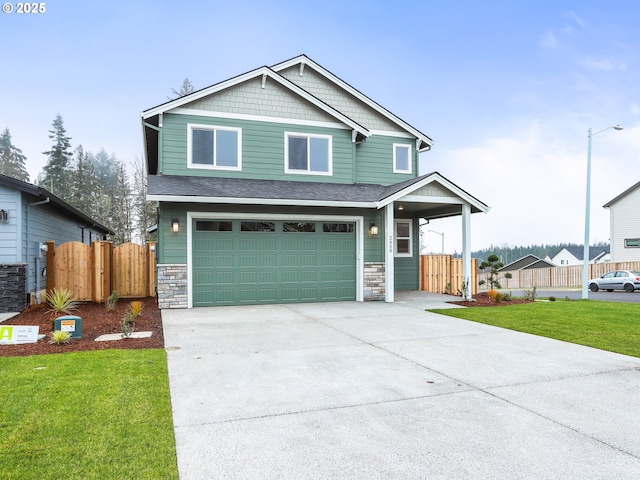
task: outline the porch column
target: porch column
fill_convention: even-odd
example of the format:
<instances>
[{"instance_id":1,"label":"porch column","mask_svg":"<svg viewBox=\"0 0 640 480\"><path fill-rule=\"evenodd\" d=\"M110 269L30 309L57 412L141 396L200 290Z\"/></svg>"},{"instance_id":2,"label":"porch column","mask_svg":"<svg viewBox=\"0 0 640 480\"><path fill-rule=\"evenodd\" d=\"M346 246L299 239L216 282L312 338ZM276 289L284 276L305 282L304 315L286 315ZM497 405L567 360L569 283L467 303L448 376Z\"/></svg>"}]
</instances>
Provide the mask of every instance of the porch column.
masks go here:
<instances>
[{"instance_id":1,"label":"porch column","mask_svg":"<svg viewBox=\"0 0 640 480\"><path fill-rule=\"evenodd\" d=\"M471 298L472 287L471 283L472 279L471 264L470 224L471 206L466 203L462 205L462 247L463 269L463 278L464 284L468 287L464 289L465 300L470 300Z\"/></svg>"},{"instance_id":2,"label":"porch column","mask_svg":"<svg viewBox=\"0 0 640 480\"><path fill-rule=\"evenodd\" d=\"M394 207L392 202L385 207L385 251L385 302L394 302L394 295L395 291L394 286L394 246L393 242L394 234Z\"/></svg>"}]
</instances>

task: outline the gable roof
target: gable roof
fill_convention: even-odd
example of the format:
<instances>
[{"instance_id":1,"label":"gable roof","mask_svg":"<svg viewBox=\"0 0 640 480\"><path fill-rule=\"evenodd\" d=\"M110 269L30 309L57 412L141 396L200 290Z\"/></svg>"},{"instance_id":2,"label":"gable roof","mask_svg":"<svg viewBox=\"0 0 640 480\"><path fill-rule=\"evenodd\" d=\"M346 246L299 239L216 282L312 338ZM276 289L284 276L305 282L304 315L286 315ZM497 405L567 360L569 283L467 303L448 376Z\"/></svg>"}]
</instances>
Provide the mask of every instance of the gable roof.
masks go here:
<instances>
[{"instance_id":1,"label":"gable roof","mask_svg":"<svg viewBox=\"0 0 640 480\"><path fill-rule=\"evenodd\" d=\"M640 182L638 182L608 202L604 205L602 206L605 208L609 208L615 203L633 191L637 188L640 187Z\"/></svg>"},{"instance_id":2,"label":"gable roof","mask_svg":"<svg viewBox=\"0 0 640 480\"><path fill-rule=\"evenodd\" d=\"M529 269L536 268L541 268L556 267L556 265L552 263L542 259L533 254L529 254L500 268L499 271L509 271Z\"/></svg>"},{"instance_id":3,"label":"gable roof","mask_svg":"<svg viewBox=\"0 0 640 480\"><path fill-rule=\"evenodd\" d=\"M552 259L559 255L564 249L578 260L584 260L584 248L580 246L569 246L562 248L551 257ZM589 260L593 260L610 253L609 247L589 247Z\"/></svg>"},{"instance_id":4,"label":"gable roof","mask_svg":"<svg viewBox=\"0 0 640 480\"><path fill-rule=\"evenodd\" d=\"M2 174L0 174L0 185L32 195L48 201L69 216L81 222L87 227L92 227L98 230L104 234L113 234L114 232L94 220L43 188Z\"/></svg>"},{"instance_id":5,"label":"gable roof","mask_svg":"<svg viewBox=\"0 0 640 480\"><path fill-rule=\"evenodd\" d=\"M433 143L432 139L391 112L380 105L376 102L311 59L304 54L302 54L293 58L275 65L271 67L274 71L278 72L296 65L300 65L301 71L307 66L309 66L348 93L376 111L397 125L402 129L409 132L421 141L420 151L430 149Z\"/></svg>"},{"instance_id":6,"label":"gable roof","mask_svg":"<svg viewBox=\"0 0 640 480\"><path fill-rule=\"evenodd\" d=\"M469 203L473 213L489 211L489 207L450 182L436 171L414 179L389 186L373 184L357 184L323 183L303 181L273 180L177 175L149 176L147 199L151 201L162 201L196 203L221 203L303 206L327 206L373 208L380 209L405 195L409 195L426 183L434 181L442 184ZM460 215L460 206L452 205L454 208L442 216Z\"/></svg>"},{"instance_id":7,"label":"gable roof","mask_svg":"<svg viewBox=\"0 0 640 480\"><path fill-rule=\"evenodd\" d=\"M262 77L263 83L270 79L334 118L340 123L344 124L354 132L354 137L361 140L370 137L371 133L368 129L329 104L278 73L278 72L297 64L308 65L343 90L397 125L405 131L418 139L418 150L423 151L431 148L433 140L384 108L333 74L316 63L304 54L278 64L272 67L264 66L258 68L161 104L145 110L141 113L144 147L148 173L153 174L157 173L158 161L158 140L161 123L160 116L164 113L181 107L187 104L230 88L252 79Z\"/></svg>"}]
</instances>

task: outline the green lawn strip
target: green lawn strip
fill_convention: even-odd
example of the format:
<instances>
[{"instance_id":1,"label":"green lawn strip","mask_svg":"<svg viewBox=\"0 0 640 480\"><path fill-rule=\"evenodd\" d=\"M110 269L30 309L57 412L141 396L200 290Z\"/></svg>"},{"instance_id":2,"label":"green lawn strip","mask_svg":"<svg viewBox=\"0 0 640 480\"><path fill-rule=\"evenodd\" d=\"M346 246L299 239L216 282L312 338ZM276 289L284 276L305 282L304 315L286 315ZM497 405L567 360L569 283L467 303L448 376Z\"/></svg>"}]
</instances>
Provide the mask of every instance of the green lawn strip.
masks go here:
<instances>
[{"instance_id":1,"label":"green lawn strip","mask_svg":"<svg viewBox=\"0 0 640 480\"><path fill-rule=\"evenodd\" d=\"M57 479L62 478L103 479L107 478L178 479L165 350L160 349L146 350L108 350L22 357L0 357L0 371L3 379L0 394L0 475L3 479Z\"/></svg>"},{"instance_id":2,"label":"green lawn strip","mask_svg":"<svg viewBox=\"0 0 640 480\"><path fill-rule=\"evenodd\" d=\"M593 301L569 301L539 302L509 306L428 310L436 313L561 340L633 356L640 357L640 304Z\"/></svg>"}]
</instances>

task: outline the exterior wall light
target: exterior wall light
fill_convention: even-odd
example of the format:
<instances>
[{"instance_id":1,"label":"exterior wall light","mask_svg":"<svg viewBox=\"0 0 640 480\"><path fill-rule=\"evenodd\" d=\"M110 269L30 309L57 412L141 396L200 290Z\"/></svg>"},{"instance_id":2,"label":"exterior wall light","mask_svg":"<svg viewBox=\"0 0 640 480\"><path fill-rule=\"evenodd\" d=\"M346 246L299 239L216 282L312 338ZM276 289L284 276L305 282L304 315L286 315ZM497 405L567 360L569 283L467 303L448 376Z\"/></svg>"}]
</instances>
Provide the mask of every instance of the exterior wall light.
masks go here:
<instances>
[{"instance_id":1,"label":"exterior wall light","mask_svg":"<svg viewBox=\"0 0 640 480\"><path fill-rule=\"evenodd\" d=\"M175 233L179 233L180 227L178 218L173 218L172 221L172 232Z\"/></svg>"},{"instance_id":2,"label":"exterior wall light","mask_svg":"<svg viewBox=\"0 0 640 480\"><path fill-rule=\"evenodd\" d=\"M369 233L372 235L378 235L379 231L378 226L374 223L372 222L370 225Z\"/></svg>"},{"instance_id":3,"label":"exterior wall light","mask_svg":"<svg viewBox=\"0 0 640 480\"><path fill-rule=\"evenodd\" d=\"M3 209L1 210L0 211L0 222L8 222L8 211L7 211Z\"/></svg>"}]
</instances>

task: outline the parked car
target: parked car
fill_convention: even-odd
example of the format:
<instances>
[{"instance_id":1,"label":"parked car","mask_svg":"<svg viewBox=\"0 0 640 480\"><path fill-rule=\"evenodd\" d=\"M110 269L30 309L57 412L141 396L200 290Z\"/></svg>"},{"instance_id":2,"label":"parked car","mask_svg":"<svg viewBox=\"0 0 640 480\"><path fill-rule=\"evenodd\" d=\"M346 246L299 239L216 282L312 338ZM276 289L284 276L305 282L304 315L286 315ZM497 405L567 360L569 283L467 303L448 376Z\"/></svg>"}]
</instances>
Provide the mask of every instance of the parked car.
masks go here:
<instances>
[{"instance_id":1,"label":"parked car","mask_svg":"<svg viewBox=\"0 0 640 480\"><path fill-rule=\"evenodd\" d=\"M589 287L592 292L597 292L600 288L609 292L615 290L623 290L629 293L633 293L636 289L640 289L640 272L636 271L622 270L617 270L605 274L598 278L589 280Z\"/></svg>"}]
</instances>

